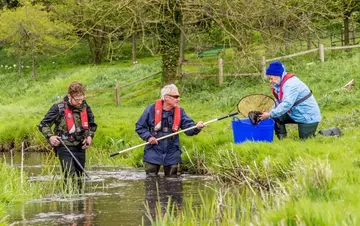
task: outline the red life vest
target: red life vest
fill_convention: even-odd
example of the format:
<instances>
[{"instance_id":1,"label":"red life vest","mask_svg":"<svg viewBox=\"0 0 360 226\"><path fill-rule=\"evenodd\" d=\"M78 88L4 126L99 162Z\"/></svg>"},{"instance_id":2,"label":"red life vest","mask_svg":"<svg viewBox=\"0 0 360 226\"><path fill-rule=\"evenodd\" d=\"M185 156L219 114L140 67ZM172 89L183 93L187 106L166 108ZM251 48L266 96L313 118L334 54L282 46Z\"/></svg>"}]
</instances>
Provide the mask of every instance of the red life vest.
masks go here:
<instances>
[{"instance_id":1,"label":"red life vest","mask_svg":"<svg viewBox=\"0 0 360 226\"><path fill-rule=\"evenodd\" d=\"M276 92L274 88L271 88L271 90L274 96L278 102L279 103L280 103L283 97L283 93L282 89L284 84L285 84L286 81L295 76L295 74L286 74L283 78L280 84L279 92L279 96Z\"/></svg>"},{"instance_id":2,"label":"red life vest","mask_svg":"<svg viewBox=\"0 0 360 226\"><path fill-rule=\"evenodd\" d=\"M73 111L70 108L66 107L65 107L64 111L64 115L68 130L69 134L73 133L76 131L75 127ZM88 118L86 105L80 113L80 116L82 127L84 130L88 130L89 127L88 122ZM66 106L65 102L64 105Z\"/></svg>"},{"instance_id":3,"label":"red life vest","mask_svg":"<svg viewBox=\"0 0 360 226\"><path fill-rule=\"evenodd\" d=\"M154 125L154 129L155 131L159 131L161 128L161 123L163 106L163 102L161 99L157 99L155 103L155 112L154 116L155 118ZM180 107L178 106L177 105L174 109L174 117L173 121L172 130L174 132L178 131L180 123L181 118L180 115Z\"/></svg>"}]
</instances>

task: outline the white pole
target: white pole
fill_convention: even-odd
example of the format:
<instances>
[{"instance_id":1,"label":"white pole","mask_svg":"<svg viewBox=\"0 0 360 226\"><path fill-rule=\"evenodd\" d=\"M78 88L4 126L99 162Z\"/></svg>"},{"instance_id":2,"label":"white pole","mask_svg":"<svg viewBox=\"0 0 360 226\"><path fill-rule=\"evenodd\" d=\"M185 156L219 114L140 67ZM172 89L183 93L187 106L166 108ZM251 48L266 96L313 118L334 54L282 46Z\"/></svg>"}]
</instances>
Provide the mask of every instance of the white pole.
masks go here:
<instances>
[{"instance_id":1,"label":"white pole","mask_svg":"<svg viewBox=\"0 0 360 226\"><path fill-rule=\"evenodd\" d=\"M196 128L196 124L195 126L190 127L186 129L178 131L156 139L158 141L162 140L175 135L191 130ZM132 147L121 151L117 152L111 154L110 157L112 157L125 152L135 149L139 147L144 146L150 143L148 142L146 142ZM236 112L219 118L213 119L203 123L205 125L221 120L229 117L234 116L238 114L238 112Z\"/></svg>"},{"instance_id":2,"label":"white pole","mask_svg":"<svg viewBox=\"0 0 360 226\"><path fill-rule=\"evenodd\" d=\"M319 49L320 59L322 63L323 63L325 59L324 48L324 44L319 44Z\"/></svg>"},{"instance_id":3,"label":"white pole","mask_svg":"<svg viewBox=\"0 0 360 226\"><path fill-rule=\"evenodd\" d=\"M21 186L23 186L23 170L24 166L23 168L24 163L23 165L24 161L24 142L22 142L21 158Z\"/></svg>"}]
</instances>

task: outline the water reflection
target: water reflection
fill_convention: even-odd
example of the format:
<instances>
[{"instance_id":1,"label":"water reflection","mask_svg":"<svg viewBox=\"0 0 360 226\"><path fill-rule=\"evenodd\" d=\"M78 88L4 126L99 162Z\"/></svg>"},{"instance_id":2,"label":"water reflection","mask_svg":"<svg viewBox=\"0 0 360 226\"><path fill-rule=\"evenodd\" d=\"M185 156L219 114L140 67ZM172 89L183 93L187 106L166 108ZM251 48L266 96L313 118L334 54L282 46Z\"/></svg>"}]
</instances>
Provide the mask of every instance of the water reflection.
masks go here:
<instances>
[{"instance_id":1,"label":"water reflection","mask_svg":"<svg viewBox=\"0 0 360 226\"><path fill-rule=\"evenodd\" d=\"M94 206L94 202L93 197L83 197L78 199L68 200L65 202L54 202L45 204L37 203L30 204L22 206L21 214L21 218L14 222L10 225L50 225L54 224L59 225L94 225L93 219L95 215L93 212ZM31 209L27 208L30 205Z\"/></svg>"},{"instance_id":2,"label":"water reflection","mask_svg":"<svg viewBox=\"0 0 360 226\"><path fill-rule=\"evenodd\" d=\"M178 177L166 177L154 176L150 176L145 179L145 199L147 207L147 214L151 215L147 217L145 221L146 225L151 225L149 218L150 216L153 220L156 212L161 210L161 213L164 214L168 205L175 205L179 209L181 208L183 200L183 186L182 179Z\"/></svg>"},{"instance_id":3,"label":"water reflection","mask_svg":"<svg viewBox=\"0 0 360 226\"><path fill-rule=\"evenodd\" d=\"M170 196L173 203L181 210L184 201L188 196L193 196L196 201L199 190L205 190L208 178L201 176L185 175L175 178L167 178L162 175L158 177L147 177L143 169L126 168L115 166L100 166L88 165L88 171L92 181L86 181L85 194L68 195L60 193L56 193L58 189L50 190L45 196L34 199L24 204L14 205L7 209L8 216L7 221L12 225L121 225L125 226L136 225L150 225L145 206L146 201L148 203L150 216L154 217L157 203L160 203L162 213L164 213ZM26 155L24 171L29 175L29 180L31 183L44 184L52 183L53 180L57 180L60 174L60 169L55 164L56 170L51 171L43 170L42 169L49 166L45 164L47 157L45 153L27 153ZM20 159L16 153L12 166L20 169ZM1 160L10 165L11 160L11 156L7 155Z\"/></svg>"}]
</instances>

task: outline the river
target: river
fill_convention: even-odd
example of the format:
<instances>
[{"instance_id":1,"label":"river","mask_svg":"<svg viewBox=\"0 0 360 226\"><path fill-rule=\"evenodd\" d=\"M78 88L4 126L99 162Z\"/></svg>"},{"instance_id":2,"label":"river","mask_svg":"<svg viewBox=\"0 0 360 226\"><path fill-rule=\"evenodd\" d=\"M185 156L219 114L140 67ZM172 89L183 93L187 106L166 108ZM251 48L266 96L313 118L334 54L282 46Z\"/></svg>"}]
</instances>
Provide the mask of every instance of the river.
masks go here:
<instances>
[{"instance_id":1,"label":"river","mask_svg":"<svg viewBox=\"0 0 360 226\"><path fill-rule=\"evenodd\" d=\"M208 177L183 174L175 178L166 178L161 173L159 177L147 177L143 169L126 168L122 167L98 165L94 166L88 165L86 169L90 177L86 182L84 193L70 195L49 193L43 197L34 199L22 204L10 206L8 210L9 216L7 220L12 225L121 225L125 226L136 225L150 225L147 215L149 212L153 217L156 208L156 204L159 200L164 210L170 197L177 206L181 208L185 200L191 196L193 197L196 203L200 192L211 192L213 182ZM57 165L55 166L58 170L49 175L44 175L43 169L47 154L43 153L26 153L24 163L24 169L27 173L31 183L45 183L53 180L57 180L60 176L60 171ZM3 153L2 161L14 167L20 168L20 154L16 153L12 159L9 153Z\"/></svg>"}]
</instances>

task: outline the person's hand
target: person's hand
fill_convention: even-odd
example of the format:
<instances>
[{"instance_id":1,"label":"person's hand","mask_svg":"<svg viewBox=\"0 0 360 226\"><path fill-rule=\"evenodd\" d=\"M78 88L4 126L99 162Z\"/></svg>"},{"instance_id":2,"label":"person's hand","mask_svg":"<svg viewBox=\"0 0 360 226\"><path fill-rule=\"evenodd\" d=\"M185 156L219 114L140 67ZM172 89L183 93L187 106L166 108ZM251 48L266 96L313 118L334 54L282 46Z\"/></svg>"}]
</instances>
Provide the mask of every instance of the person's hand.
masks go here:
<instances>
[{"instance_id":1,"label":"person's hand","mask_svg":"<svg viewBox=\"0 0 360 226\"><path fill-rule=\"evenodd\" d=\"M149 144L158 144L158 142L156 138L152 136L152 138L151 136L148 140Z\"/></svg>"},{"instance_id":2,"label":"person's hand","mask_svg":"<svg viewBox=\"0 0 360 226\"><path fill-rule=\"evenodd\" d=\"M92 141L92 137L90 136L88 136L83 140L82 145L83 143L82 149L85 150L90 147Z\"/></svg>"},{"instance_id":3,"label":"person's hand","mask_svg":"<svg viewBox=\"0 0 360 226\"><path fill-rule=\"evenodd\" d=\"M264 120L270 117L270 113L268 112L263 112L259 117L260 120Z\"/></svg>"},{"instance_id":4,"label":"person's hand","mask_svg":"<svg viewBox=\"0 0 360 226\"><path fill-rule=\"evenodd\" d=\"M205 126L202 121L199 121L196 125L197 128L200 129L204 128Z\"/></svg>"},{"instance_id":5,"label":"person's hand","mask_svg":"<svg viewBox=\"0 0 360 226\"><path fill-rule=\"evenodd\" d=\"M60 143L60 139L59 141L60 137L58 136L51 136L49 139L50 144L55 147L59 145Z\"/></svg>"}]
</instances>

